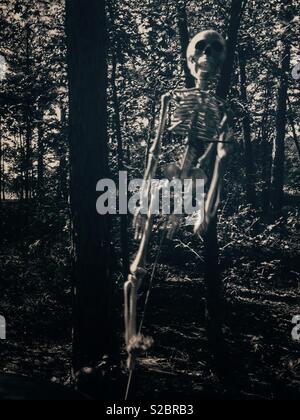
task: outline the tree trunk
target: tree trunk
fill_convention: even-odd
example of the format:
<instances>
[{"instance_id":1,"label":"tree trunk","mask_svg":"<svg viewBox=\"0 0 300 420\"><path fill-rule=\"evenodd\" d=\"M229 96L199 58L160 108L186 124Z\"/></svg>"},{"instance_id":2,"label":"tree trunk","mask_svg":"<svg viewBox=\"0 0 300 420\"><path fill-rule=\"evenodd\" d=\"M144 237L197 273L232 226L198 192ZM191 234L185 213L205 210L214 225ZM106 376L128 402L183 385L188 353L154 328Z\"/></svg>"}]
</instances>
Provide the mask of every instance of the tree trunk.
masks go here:
<instances>
[{"instance_id":1,"label":"tree trunk","mask_svg":"<svg viewBox=\"0 0 300 420\"><path fill-rule=\"evenodd\" d=\"M276 135L274 140L273 149L272 181L271 194L271 203L273 215L276 217L280 216L282 212L284 197L284 181L285 159L285 141L287 122L287 112L288 90L288 80L290 68L290 63L291 47L289 42L286 39L283 43L283 50L280 83L277 102L276 123Z\"/></svg>"},{"instance_id":2,"label":"tree trunk","mask_svg":"<svg viewBox=\"0 0 300 420\"><path fill-rule=\"evenodd\" d=\"M265 217L268 218L270 209L270 201L271 179L272 155L272 149L271 144L269 141L270 132L269 125L269 114L270 104L272 97L272 82L270 74L268 74L267 77L268 82L266 87L265 98L264 111L261 123L261 144L262 166L262 206L263 212Z\"/></svg>"},{"instance_id":3,"label":"tree trunk","mask_svg":"<svg viewBox=\"0 0 300 420\"><path fill-rule=\"evenodd\" d=\"M247 90L246 63L246 59L244 51L240 50L239 53L240 78L241 98L245 105L245 109L243 118L244 146L244 154L246 174L246 191L247 199L250 204L255 207L256 205L255 175L255 169L253 157L253 151L251 137L251 124L250 111L248 107Z\"/></svg>"},{"instance_id":4,"label":"tree trunk","mask_svg":"<svg viewBox=\"0 0 300 420\"><path fill-rule=\"evenodd\" d=\"M118 89L116 81L118 69L118 60L123 63L123 57L119 47L119 40L112 38L112 71L111 76L112 98L114 110L114 125L117 142L118 168L119 171L124 171L124 165L125 161L123 139L122 134L120 105ZM130 257L129 252L128 229L128 215L120 215L120 234L121 244L122 266L124 281L127 281L127 278L130 271ZM111 0L108 5L111 28L114 34L115 18L115 3ZM124 73L124 68L122 68L120 72Z\"/></svg>"},{"instance_id":5,"label":"tree trunk","mask_svg":"<svg viewBox=\"0 0 300 420\"><path fill-rule=\"evenodd\" d=\"M69 173L68 157L68 153L66 141L67 133L67 123L66 108L63 102L62 102L60 107L61 113L60 128L61 126L61 134L59 144L58 156L59 156L58 180L57 193L58 199L66 202L68 201L69 193L68 177Z\"/></svg>"},{"instance_id":6,"label":"tree trunk","mask_svg":"<svg viewBox=\"0 0 300 420\"><path fill-rule=\"evenodd\" d=\"M207 332L212 355L215 357L216 368L219 374L227 379L230 375L230 366L229 366L225 342L222 329L224 320L224 298L220 273L219 258L219 248L217 232L217 217L211 223L211 225L204 239L205 257L206 272L205 275L207 306ZM245 3L241 0L232 0L231 13L229 25L227 46L228 52L222 71L219 85L217 89L217 94L220 98L225 99L229 93L234 66L238 35L242 13Z\"/></svg>"},{"instance_id":7,"label":"tree trunk","mask_svg":"<svg viewBox=\"0 0 300 420\"><path fill-rule=\"evenodd\" d=\"M1 118L0 120L0 203L2 200L2 191L4 190L3 187L3 179L4 165L2 165L3 158L3 154L2 137L2 133Z\"/></svg>"},{"instance_id":8,"label":"tree trunk","mask_svg":"<svg viewBox=\"0 0 300 420\"><path fill-rule=\"evenodd\" d=\"M70 154L71 186L71 207L73 227L73 269L72 274L74 289L74 326L73 349L73 365L75 372L85 366L95 366L104 356L110 354L113 332L111 327L112 315L112 284L110 272L110 249L111 245L110 226L110 217L96 215L96 184L101 179L109 177L108 169L107 124L107 42L105 1L93 0L66 0L66 25L68 53Z\"/></svg>"},{"instance_id":9,"label":"tree trunk","mask_svg":"<svg viewBox=\"0 0 300 420\"><path fill-rule=\"evenodd\" d=\"M32 170L32 158L31 154L32 132L32 126L31 105L29 96L29 92L26 92L26 106L25 110L26 130L26 136L25 159L25 199L29 200L31 192L30 174ZM28 79L30 76L30 27L28 23L26 26L26 75Z\"/></svg>"},{"instance_id":10,"label":"tree trunk","mask_svg":"<svg viewBox=\"0 0 300 420\"><path fill-rule=\"evenodd\" d=\"M147 138L147 145L146 150L144 167L145 169L146 170L148 162L150 150L151 148L151 141L153 130L155 129L156 113L156 95L153 96L155 97L150 100L152 100L151 107L150 116L150 120Z\"/></svg>"},{"instance_id":11,"label":"tree trunk","mask_svg":"<svg viewBox=\"0 0 300 420\"><path fill-rule=\"evenodd\" d=\"M24 143L23 138L22 128L20 126L18 138L19 139L20 159L19 175L19 179L20 181L18 186L19 188L19 194L20 200L24 200L25 174L25 169L24 171L25 165L25 147Z\"/></svg>"},{"instance_id":12,"label":"tree trunk","mask_svg":"<svg viewBox=\"0 0 300 420\"><path fill-rule=\"evenodd\" d=\"M195 81L189 70L187 60L186 54L190 39L189 36L187 16L185 3L179 3L177 7L178 19L178 24L179 36L181 48L181 52L182 66L184 70L185 79L185 83L187 88L193 88L195 85Z\"/></svg>"},{"instance_id":13,"label":"tree trunk","mask_svg":"<svg viewBox=\"0 0 300 420\"><path fill-rule=\"evenodd\" d=\"M263 183L262 194L262 207L264 215L268 217L270 210L270 200L271 178L272 156L272 148L271 144L268 139L268 133L267 129L263 128L262 133L262 179ZM267 124L267 120L266 122L265 124Z\"/></svg>"},{"instance_id":14,"label":"tree trunk","mask_svg":"<svg viewBox=\"0 0 300 420\"><path fill-rule=\"evenodd\" d=\"M114 110L115 127L115 131L117 140L118 160L118 167L119 171L124 171L124 160L123 143L121 127L121 122L119 100L118 91L116 83L117 67L117 61L115 52L113 50L112 63L112 75L111 79ZM127 215L121 215L120 222L121 250L123 265L123 277L126 282L129 272L130 260L129 253L128 230L128 219Z\"/></svg>"},{"instance_id":15,"label":"tree trunk","mask_svg":"<svg viewBox=\"0 0 300 420\"><path fill-rule=\"evenodd\" d=\"M37 194L39 199L42 199L44 194L44 155L45 151L44 148L43 129L42 125L43 123L42 119L42 115L40 122L39 120L38 129L38 158L37 179Z\"/></svg>"},{"instance_id":16,"label":"tree trunk","mask_svg":"<svg viewBox=\"0 0 300 420\"><path fill-rule=\"evenodd\" d=\"M222 70L220 79L219 84L217 90L217 94L220 98L225 99L228 95L230 90L233 71L235 60L236 49L241 19L243 11L247 3L247 0L232 0L231 7L231 13L229 25L227 45L227 56Z\"/></svg>"}]
</instances>

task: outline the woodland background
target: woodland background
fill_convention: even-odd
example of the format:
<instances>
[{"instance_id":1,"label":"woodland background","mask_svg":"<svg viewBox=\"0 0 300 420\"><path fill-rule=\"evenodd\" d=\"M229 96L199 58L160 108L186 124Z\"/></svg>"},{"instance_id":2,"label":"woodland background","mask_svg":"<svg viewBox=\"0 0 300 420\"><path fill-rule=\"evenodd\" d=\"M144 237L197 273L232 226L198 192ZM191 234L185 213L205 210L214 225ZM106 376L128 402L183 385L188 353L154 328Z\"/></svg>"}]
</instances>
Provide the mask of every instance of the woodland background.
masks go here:
<instances>
[{"instance_id":1,"label":"woodland background","mask_svg":"<svg viewBox=\"0 0 300 420\"><path fill-rule=\"evenodd\" d=\"M300 147L299 80L292 78L292 70L299 62L299 34L300 6L298 1L176 0L108 1L100 26L94 9L96 2L69 1L65 25L65 1L0 0L0 53L7 61L7 73L0 83L0 214L1 233L0 254L0 313L8 320L8 339L0 344L1 353L0 368L2 373L18 373L72 386L71 367L82 368L88 362L80 356L80 350L94 347L99 354L113 356L109 371L112 395L124 392L126 376L119 362L126 359L122 343L122 285L128 271L129 258L136 250L129 219L117 217L100 221L97 230L88 220L96 220L97 215L87 215L96 202L95 182L108 173L114 178L120 170L127 170L132 178L141 178L155 129L161 95L177 86L192 83L186 72L184 53L189 37L209 27L227 35L234 7L242 6L243 12L240 24L229 98L236 116L236 145L226 176L224 197L219 216L218 233L223 290L226 306L224 334L239 373L236 385L225 385L217 376L210 357L204 325L205 311L203 273L203 244L189 232L181 231L172 245L166 244L163 250L146 320L146 331L157 339L154 349L141 360L132 391L138 398L187 397L225 398L228 393L243 399L299 397L300 377L299 343L291 341L292 317L299 314L299 215ZM87 331L72 316L73 286L83 272L88 296L105 291L103 299L112 296L102 313L97 308L100 302L90 300L91 312L75 304L75 314L95 319ZM179 146L170 138L164 140L162 162L172 161ZM101 27L101 34L86 28L87 17L92 17L91 28ZM72 359L71 330L78 323ZM157 228L150 263L155 257L159 235ZM109 46L107 57L100 41L105 35ZM103 69L88 79L89 66L98 69ZM100 237L105 245L100 252L94 245ZM76 235L84 223L88 225L86 234ZM83 113L79 114L78 102L84 98ZM106 279L108 247L110 282ZM66 26L70 41L69 58L67 52ZM69 130L69 99L73 112ZM82 86L76 82L83 68ZM95 100L94 91L102 95L101 101ZM99 136L91 136L91 130L98 130ZM90 357L95 363L97 356L90 351ZM79 38L85 29L89 36ZM101 164L105 170L92 170ZM91 196L90 207L84 207ZM75 108L78 118L74 124Z\"/></svg>"}]
</instances>

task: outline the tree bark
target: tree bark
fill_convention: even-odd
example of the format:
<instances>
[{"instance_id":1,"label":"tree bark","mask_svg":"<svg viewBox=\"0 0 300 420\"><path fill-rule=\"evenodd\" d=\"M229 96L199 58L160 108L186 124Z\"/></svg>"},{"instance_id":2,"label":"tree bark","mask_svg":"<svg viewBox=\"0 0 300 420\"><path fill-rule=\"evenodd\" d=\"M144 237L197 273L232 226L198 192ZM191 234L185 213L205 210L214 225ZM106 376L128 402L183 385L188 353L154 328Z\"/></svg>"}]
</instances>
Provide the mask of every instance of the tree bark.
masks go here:
<instances>
[{"instance_id":1,"label":"tree bark","mask_svg":"<svg viewBox=\"0 0 300 420\"><path fill-rule=\"evenodd\" d=\"M263 128L262 133L262 179L263 183L262 196L262 207L264 215L268 217L270 210L270 200L271 178L272 156L272 146L268 139L268 133L267 129ZM263 124L267 124L267 120L266 122Z\"/></svg>"},{"instance_id":2,"label":"tree bark","mask_svg":"<svg viewBox=\"0 0 300 420\"><path fill-rule=\"evenodd\" d=\"M112 71L111 76L112 98L114 109L114 122L115 134L117 141L118 171L124 171L124 166L125 160L124 153L124 149L121 124L121 117L119 96L117 84L116 82L118 69L118 59L123 63L123 57L119 47L119 40L112 38ZM121 244L122 266L124 281L126 281L130 271L130 257L129 252L128 229L128 215L120 215L120 234ZM108 8L110 17L110 24L114 33L115 19L115 5L112 1L108 4ZM117 55L117 50L119 53L119 58Z\"/></svg>"},{"instance_id":3,"label":"tree bark","mask_svg":"<svg viewBox=\"0 0 300 420\"><path fill-rule=\"evenodd\" d=\"M31 189L30 174L32 170L32 153L31 149L32 145L32 126L31 103L28 90L26 93L25 117L26 123L26 137L25 160L25 198L27 202L30 197L31 193ZM28 80L30 76L30 26L28 23L26 26L26 76Z\"/></svg>"},{"instance_id":4,"label":"tree bark","mask_svg":"<svg viewBox=\"0 0 300 420\"><path fill-rule=\"evenodd\" d=\"M111 242L110 229L110 217L96 215L96 184L101 179L109 177L108 169L107 124L107 41L105 1L93 0L66 0L66 25L68 52L69 101L69 121L71 188L71 207L73 227L73 265L72 276L74 288L74 325L73 348L73 365L75 372L85 366L95 366L104 356L110 354L113 334L111 326L112 318L112 285L110 269Z\"/></svg>"},{"instance_id":5,"label":"tree bark","mask_svg":"<svg viewBox=\"0 0 300 420\"><path fill-rule=\"evenodd\" d=\"M60 107L61 113L60 128L61 126L61 134L59 144L58 156L59 156L58 181L58 188L57 195L60 200L67 202L69 197L69 187L68 182L69 182L68 178L69 172L68 155L68 151L66 142L67 132L67 123L66 108L63 102L62 102Z\"/></svg>"},{"instance_id":6,"label":"tree bark","mask_svg":"<svg viewBox=\"0 0 300 420\"><path fill-rule=\"evenodd\" d=\"M44 189L44 168L45 170L44 161L44 155L45 151L44 147L44 143L43 134L44 136L43 127L43 118L41 114L40 119L40 120L38 124L38 157L37 178L37 194L39 199L43 199Z\"/></svg>"},{"instance_id":7,"label":"tree bark","mask_svg":"<svg viewBox=\"0 0 300 420\"><path fill-rule=\"evenodd\" d=\"M224 311L225 307L224 296L222 288L222 284L219 261L219 247L217 231L217 217L212 221L209 229L204 239L205 259L206 270L205 277L207 305L207 331L211 352L215 359L216 368L219 374L225 378L230 377L230 368L228 355L223 334ZM243 10L246 3L241 0L232 0L231 11L228 34L227 52L227 56L221 73L220 82L217 89L217 95L221 98L225 100L230 90L232 76L234 67L235 55L237 47L238 34Z\"/></svg>"},{"instance_id":8,"label":"tree bark","mask_svg":"<svg viewBox=\"0 0 300 420\"><path fill-rule=\"evenodd\" d=\"M247 0L232 0L231 7L229 27L228 31L227 50L227 56L222 70L220 79L219 84L217 90L217 94L220 98L225 99L228 95L230 90L233 71L235 60L236 48L238 39L238 35L243 11L247 3Z\"/></svg>"},{"instance_id":9,"label":"tree bark","mask_svg":"<svg viewBox=\"0 0 300 420\"><path fill-rule=\"evenodd\" d=\"M119 171L124 171L124 161L123 142L121 126L120 108L118 91L116 83L117 69L117 61L116 56L113 50L112 65L112 76L111 80L112 88L112 92L114 108L115 130L117 140L118 160L118 167ZM128 219L127 215L121 215L120 222L121 250L123 265L123 277L126 282L129 272L130 260L129 253L128 230Z\"/></svg>"},{"instance_id":10,"label":"tree bark","mask_svg":"<svg viewBox=\"0 0 300 420\"><path fill-rule=\"evenodd\" d=\"M290 43L285 39L283 43L282 64L281 68L280 83L278 93L276 119L276 136L274 140L273 149L272 181L271 194L271 203L273 215L277 217L281 215L284 201L284 181L285 159L285 140L287 124L287 112L288 90L288 80L290 68L290 64L291 48Z\"/></svg>"},{"instance_id":11,"label":"tree bark","mask_svg":"<svg viewBox=\"0 0 300 420\"><path fill-rule=\"evenodd\" d=\"M152 101L151 106L150 116L150 120L147 138L147 145L146 150L144 167L145 169L146 170L148 162L150 150L151 148L151 141L153 130L155 129L156 113L156 95L154 95L154 97L150 100Z\"/></svg>"},{"instance_id":12,"label":"tree bark","mask_svg":"<svg viewBox=\"0 0 300 420\"><path fill-rule=\"evenodd\" d=\"M3 183L3 179L4 165L2 165L3 158L3 154L2 137L2 131L1 118L0 120L0 202L2 201Z\"/></svg>"},{"instance_id":13,"label":"tree bark","mask_svg":"<svg viewBox=\"0 0 300 420\"><path fill-rule=\"evenodd\" d=\"M269 73L267 76L267 84L266 88L265 97L264 111L261 123L261 144L262 166L262 206L263 212L265 217L268 218L270 210L270 201L271 179L272 157L272 149L271 142L269 142L270 131L269 126L269 114L270 104L272 97L271 88L272 90L272 81Z\"/></svg>"},{"instance_id":14,"label":"tree bark","mask_svg":"<svg viewBox=\"0 0 300 420\"><path fill-rule=\"evenodd\" d=\"M244 51L240 50L239 53L240 79L241 98L246 108L244 112L243 120L244 144L244 154L246 174L246 193L248 202L254 207L256 206L256 200L255 177L255 169L253 157L253 151L251 137L251 120L248 107L247 88L246 63L246 59Z\"/></svg>"},{"instance_id":15,"label":"tree bark","mask_svg":"<svg viewBox=\"0 0 300 420\"><path fill-rule=\"evenodd\" d=\"M189 70L187 60L186 54L190 39L189 37L188 24L186 9L185 3L181 3L179 2L177 7L178 19L178 26L179 36L181 48L181 52L182 66L184 70L185 79L185 83L187 88L193 88L195 85L195 81Z\"/></svg>"}]
</instances>

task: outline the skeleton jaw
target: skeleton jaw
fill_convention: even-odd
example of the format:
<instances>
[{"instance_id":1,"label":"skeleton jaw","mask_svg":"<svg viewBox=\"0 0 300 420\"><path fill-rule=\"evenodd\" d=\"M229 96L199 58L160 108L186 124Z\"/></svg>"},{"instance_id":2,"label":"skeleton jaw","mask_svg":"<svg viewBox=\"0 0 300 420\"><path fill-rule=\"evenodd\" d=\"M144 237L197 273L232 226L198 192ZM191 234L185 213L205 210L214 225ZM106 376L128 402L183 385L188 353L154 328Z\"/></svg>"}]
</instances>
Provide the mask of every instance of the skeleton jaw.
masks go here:
<instances>
[{"instance_id":1,"label":"skeleton jaw","mask_svg":"<svg viewBox=\"0 0 300 420\"><path fill-rule=\"evenodd\" d=\"M201 70L205 71L213 73L215 72L215 67L216 69L215 63L213 63L213 61L205 57L203 57L199 59L196 65L196 71L199 69L203 69Z\"/></svg>"},{"instance_id":2,"label":"skeleton jaw","mask_svg":"<svg viewBox=\"0 0 300 420\"><path fill-rule=\"evenodd\" d=\"M204 79L206 80L210 80L214 79L217 75L218 74L218 70L213 62L210 61L205 58L201 58L195 66L195 73L196 79L198 82Z\"/></svg>"}]
</instances>

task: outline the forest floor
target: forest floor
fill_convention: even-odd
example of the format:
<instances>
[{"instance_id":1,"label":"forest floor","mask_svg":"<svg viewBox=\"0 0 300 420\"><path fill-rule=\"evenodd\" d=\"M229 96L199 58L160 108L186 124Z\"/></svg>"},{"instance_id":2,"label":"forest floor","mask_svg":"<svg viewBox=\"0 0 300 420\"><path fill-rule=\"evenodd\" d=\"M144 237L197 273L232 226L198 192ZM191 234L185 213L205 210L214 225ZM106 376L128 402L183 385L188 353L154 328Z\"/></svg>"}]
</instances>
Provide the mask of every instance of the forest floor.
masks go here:
<instances>
[{"instance_id":1,"label":"forest floor","mask_svg":"<svg viewBox=\"0 0 300 420\"><path fill-rule=\"evenodd\" d=\"M165 244L154 281L148 309L145 318L144 333L153 337L155 341L153 348L144 356L139 359L130 390L130 399L150 400L261 399L300 399L300 344L292 340L292 318L300 313L299 291L300 287L299 240L299 210L290 209L284 218L273 224L262 223L253 215L240 213L239 217L220 219L221 268L227 307L224 331L226 340L237 367L234 384L229 387L217 378L209 352L205 329L205 290L203 276L203 265L199 243L188 234L176 240L173 247ZM68 280L69 254L65 213L63 209L52 210L50 218L46 208L47 219L39 218L39 222L34 224L23 216L16 219L13 209L1 208L1 231L3 235L0 248L1 291L0 314L6 317L8 325L7 340L0 342L0 372L36 377L57 383L69 384L71 368L71 290ZM125 393L127 376L124 369L120 376L118 395ZM122 320L118 312L119 335L122 336ZM118 300L121 304L121 289L118 293Z\"/></svg>"}]
</instances>

